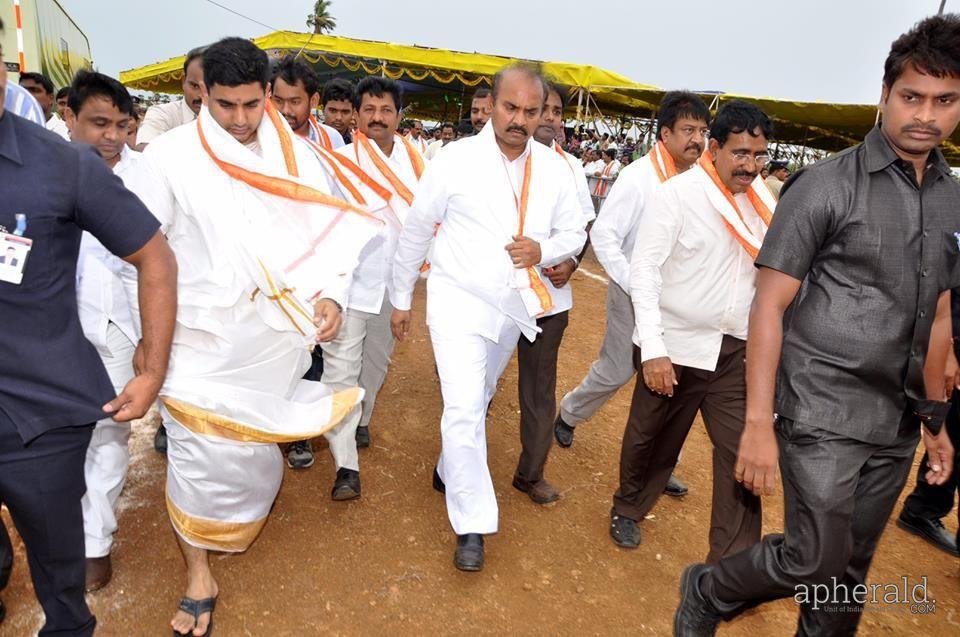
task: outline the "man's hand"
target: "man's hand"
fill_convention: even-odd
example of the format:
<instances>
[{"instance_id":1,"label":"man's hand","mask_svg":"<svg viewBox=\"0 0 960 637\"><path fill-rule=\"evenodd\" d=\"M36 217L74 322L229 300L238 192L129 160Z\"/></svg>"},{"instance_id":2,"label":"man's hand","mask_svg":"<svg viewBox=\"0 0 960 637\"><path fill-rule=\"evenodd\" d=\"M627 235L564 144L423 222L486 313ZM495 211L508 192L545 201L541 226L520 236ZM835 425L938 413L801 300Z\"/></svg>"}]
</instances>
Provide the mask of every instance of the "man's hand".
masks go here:
<instances>
[{"instance_id":1,"label":"man's hand","mask_svg":"<svg viewBox=\"0 0 960 637\"><path fill-rule=\"evenodd\" d=\"M327 298L322 298L314 303L314 323L317 327L316 340L319 343L329 342L336 338L342 323L342 319L341 310L338 304L332 300Z\"/></svg>"},{"instance_id":2,"label":"man's hand","mask_svg":"<svg viewBox=\"0 0 960 637\"><path fill-rule=\"evenodd\" d=\"M102 407L103 411L111 415L114 420L120 422L126 422L143 417L155 401L163 381L164 377L148 372L139 374L129 381L117 397Z\"/></svg>"},{"instance_id":3,"label":"man's hand","mask_svg":"<svg viewBox=\"0 0 960 637\"><path fill-rule=\"evenodd\" d=\"M400 342L404 341L409 331L411 319L411 311L394 309L391 318L391 329L394 337Z\"/></svg>"},{"instance_id":4,"label":"man's hand","mask_svg":"<svg viewBox=\"0 0 960 637\"><path fill-rule=\"evenodd\" d=\"M642 372L644 381L648 388L657 394L669 397L672 397L674 388L678 383L673 365L669 357L659 357L642 362Z\"/></svg>"},{"instance_id":5,"label":"man's hand","mask_svg":"<svg viewBox=\"0 0 960 637\"><path fill-rule=\"evenodd\" d=\"M560 288L566 285L576 268L575 260L571 258L553 267L543 268L542 272L545 274L555 288Z\"/></svg>"},{"instance_id":6,"label":"man's hand","mask_svg":"<svg viewBox=\"0 0 960 637\"><path fill-rule=\"evenodd\" d=\"M521 235L514 235L512 243L506 245L505 248L516 268L523 269L537 265L541 259L541 251L539 243L532 239Z\"/></svg>"},{"instance_id":7,"label":"man's hand","mask_svg":"<svg viewBox=\"0 0 960 637\"><path fill-rule=\"evenodd\" d=\"M942 485L947 481L953 469L954 450L948 435L946 424L941 427L940 433L935 436L924 427L922 429L922 437L928 457L928 464L930 468L925 477L929 485Z\"/></svg>"},{"instance_id":8,"label":"man's hand","mask_svg":"<svg viewBox=\"0 0 960 637\"><path fill-rule=\"evenodd\" d=\"M741 436L737 460L735 467L735 478L746 488L758 496L775 494L776 476L778 465L778 447L772 422L755 424L747 423Z\"/></svg>"}]
</instances>

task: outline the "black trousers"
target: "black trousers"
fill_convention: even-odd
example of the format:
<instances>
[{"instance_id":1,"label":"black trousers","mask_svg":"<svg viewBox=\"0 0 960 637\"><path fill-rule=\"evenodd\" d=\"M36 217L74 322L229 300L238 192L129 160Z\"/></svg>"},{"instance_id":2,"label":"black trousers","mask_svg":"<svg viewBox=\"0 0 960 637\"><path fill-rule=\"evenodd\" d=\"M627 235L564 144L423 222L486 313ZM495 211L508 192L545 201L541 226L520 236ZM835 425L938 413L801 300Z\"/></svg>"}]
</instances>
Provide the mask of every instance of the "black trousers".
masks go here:
<instances>
[{"instance_id":1,"label":"black trousers","mask_svg":"<svg viewBox=\"0 0 960 637\"><path fill-rule=\"evenodd\" d=\"M634 346L634 365L638 372L621 448L619 488L614 495L613 504L616 514L638 521L643 520L659 499L677 462L679 454L698 412L702 414L705 426L712 443L713 492L709 536L710 549L706 562L713 563L727 555L731 555L759 541L762 529L762 501L735 481L734 473L738 448L745 417L745 341L724 335L716 368L713 372L674 364L678 383L672 397L659 396L650 390L643 380L641 350Z\"/></svg>"},{"instance_id":2,"label":"black trousers","mask_svg":"<svg viewBox=\"0 0 960 637\"><path fill-rule=\"evenodd\" d=\"M39 635L92 636L96 622L84 599L85 571L85 553L81 499L85 492L84 461L94 425L56 429L41 435L25 446L15 428L0 421L0 500L7 505L14 523L24 542L35 592L46 616L46 622Z\"/></svg>"},{"instance_id":3,"label":"black trousers","mask_svg":"<svg viewBox=\"0 0 960 637\"><path fill-rule=\"evenodd\" d=\"M702 592L717 608L729 615L763 602L798 595L800 587L825 584L832 587L832 577L851 591L854 586L864 583L877 544L909 474L919 438L919 424L905 416L897 439L888 445L871 444L781 418L775 425L784 495L784 533L768 535L758 544L720 561L701 581ZM862 613L850 610L855 604L836 606L802 604L797 635L854 636Z\"/></svg>"},{"instance_id":4,"label":"black trousers","mask_svg":"<svg viewBox=\"0 0 960 637\"><path fill-rule=\"evenodd\" d=\"M554 423L556 416L556 387L558 354L563 335L568 323L569 313L565 311L555 315L538 319L537 324L542 331L532 343L522 336L518 343L518 384L520 411L520 433L522 449L516 472L516 476L531 483L543 479L543 471L552 444Z\"/></svg>"},{"instance_id":5,"label":"black trousers","mask_svg":"<svg viewBox=\"0 0 960 637\"><path fill-rule=\"evenodd\" d=\"M929 470L928 455L925 453L920 464L916 479L916 485L913 491L907 498L904 505L904 511L911 515L927 519L940 519L948 515L953 509L958 488L958 478L960 454L960 392L954 391L951 401L951 407L945 423L949 437L955 449L954 469L949 479L943 485L930 485L925 478L926 474Z\"/></svg>"}]
</instances>

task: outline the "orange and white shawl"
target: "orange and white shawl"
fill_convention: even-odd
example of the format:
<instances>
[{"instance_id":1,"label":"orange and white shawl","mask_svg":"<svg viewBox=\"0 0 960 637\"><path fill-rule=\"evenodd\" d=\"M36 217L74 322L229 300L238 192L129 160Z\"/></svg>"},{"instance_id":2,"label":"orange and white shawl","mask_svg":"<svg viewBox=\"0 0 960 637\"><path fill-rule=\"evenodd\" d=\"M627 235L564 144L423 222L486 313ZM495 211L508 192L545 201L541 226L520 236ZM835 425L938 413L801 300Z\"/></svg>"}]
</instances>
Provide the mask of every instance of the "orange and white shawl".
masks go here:
<instances>
[{"instance_id":1,"label":"orange and white shawl","mask_svg":"<svg viewBox=\"0 0 960 637\"><path fill-rule=\"evenodd\" d=\"M661 139L649 150L650 160L660 184L677 175L678 171L674 160L665 146Z\"/></svg>"},{"instance_id":2,"label":"orange and white shawl","mask_svg":"<svg viewBox=\"0 0 960 637\"><path fill-rule=\"evenodd\" d=\"M594 196L602 197L606 196L612 180L616 175L620 167L619 161L615 160L606 163L595 185L593 193Z\"/></svg>"},{"instance_id":3,"label":"orange and white shawl","mask_svg":"<svg viewBox=\"0 0 960 637\"><path fill-rule=\"evenodd\" d=\"M424 158L409 140L399 135L395 135L395 144L401 144L405 160L409 162L412 171L399 173L391 167L388 159L380 149L378 145L362 132L358 130L354 136L353 150L356 164L376 181L391 191L396 197L391 199L391 206L402 224L407 211L412 204L416 185L423 173L425 166ZM409 178L412 172L414 179Z\"/></svg>"},{"instance_id":4,"label":"orange and white shawl","mask_svg":"<svg viewBox=\"0 0 960 637\"><path fill-rule=\"evenodd\" d=\"M329 134L311 113L308 119L308 123L310 131L308 137L312 141L329 150L334 150L332 140Z\"/></svg>"},{"instance_id":5,"label":"orange and white shawl","mask_svg":"<svg viewBox=\"0 0 960 637\"><path fill-rule=\"evenodd\" d=\"M300 178L300 168L294 146L298 139L269 100L257 134L260 156L239 143L212 120L208 111L202 111L196 125L202 148L216 165L234 180L244 203L240 212L247 221L233 228L250 255L244 262L262 294L255 301L274 310L273 315L282 325L286 321L305 336L314 333L310 303L346 273L353 270L365 245L381 231L383 222L365 209L325 192L318 183L308 183Z\"/></svg>"},{"instance_id":6,"label":"orange and white shawl","mask_svg":"<svg viewBox=\"0 0 960 637\"><path fill-rule=\"evenodd\" d=\"M776 200L759 175L755 178L750 187L745 193L751 205L759 218L761 227L759 234L751 229L731 192L722 181L709 154L705 151L698 161L699 167L703 169L709 178L707 185L707 193L709 199L723 219L728 230L753 259L757 258L776 206Z\"/></svg>"}]
</instances>

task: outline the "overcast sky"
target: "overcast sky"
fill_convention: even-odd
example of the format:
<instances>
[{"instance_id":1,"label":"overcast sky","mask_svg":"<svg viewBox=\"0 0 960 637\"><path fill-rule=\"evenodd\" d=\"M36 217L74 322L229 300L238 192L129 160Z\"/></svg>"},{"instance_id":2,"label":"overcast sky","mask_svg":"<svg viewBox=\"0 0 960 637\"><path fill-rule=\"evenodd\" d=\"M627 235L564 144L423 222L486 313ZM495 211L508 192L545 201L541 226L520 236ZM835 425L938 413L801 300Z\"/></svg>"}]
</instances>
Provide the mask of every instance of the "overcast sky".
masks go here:
<instances>
[{"instance_id":1,"label":"overcast sky","mask_svg":"<svg viewBox=\"0 0 960 637\"><path fill-rule=\"evenodd\" d=\"M337 19L336 35L546 60L590 64L618 72L635 81L672 89L716 90L759 96L835 102L876 103L879 93L883 62L893 40L918 20L937 12L940 0L518 0L481 0L473 3L432 0L333 0L331 14ZM98 70L110 74L170 58L227 35L257 37L272 30L232 14L204 0L59 0L87 34ZM306 31L305 19L313 3L308 0L215 0L228 7L275 29ZM946 11L960 11L960 0L946 0Z\"/></svg>"}]
</instances>

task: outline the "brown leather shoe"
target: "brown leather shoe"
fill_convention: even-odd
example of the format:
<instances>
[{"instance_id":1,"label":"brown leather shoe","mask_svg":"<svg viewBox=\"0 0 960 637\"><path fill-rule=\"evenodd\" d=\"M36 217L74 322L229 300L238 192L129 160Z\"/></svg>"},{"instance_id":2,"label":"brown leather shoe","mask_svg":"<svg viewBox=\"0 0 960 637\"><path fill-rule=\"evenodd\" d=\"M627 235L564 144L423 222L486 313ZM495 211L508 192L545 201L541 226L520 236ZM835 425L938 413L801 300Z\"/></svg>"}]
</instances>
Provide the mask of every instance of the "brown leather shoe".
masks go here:
<instances>
[{"instance_id":1,"label":"brown leather shoe","mask_svg":"<svg viewBox=\"0 0 960 637\"><path fill-rule=\"evenodd\" d=\"M514 477L513 482L513 487L522 492L527 493L531 500L536 503L542 505L551 503L557 501L560 497L560 493L544 479L534 482L530 482L518 477Z\"/></svg>"},{"instance_id":2,"label":"brown leather shoe","mask_svg":"<svg viewBox=\"0 0 960 637\"><path fill-rule=\"evenodd\" d=\"M109 553L107 556L95 558L86 558L86 567L85 592L90 593L104 588L110 581L112 577L112 567Z\"/></svg>"}]
</instances>

